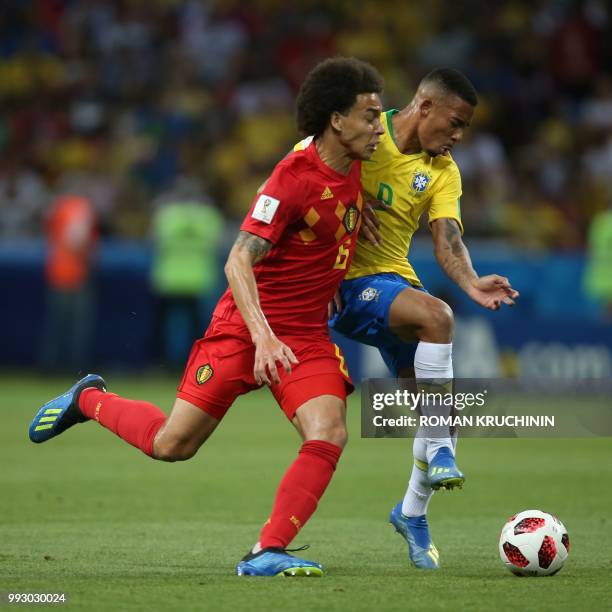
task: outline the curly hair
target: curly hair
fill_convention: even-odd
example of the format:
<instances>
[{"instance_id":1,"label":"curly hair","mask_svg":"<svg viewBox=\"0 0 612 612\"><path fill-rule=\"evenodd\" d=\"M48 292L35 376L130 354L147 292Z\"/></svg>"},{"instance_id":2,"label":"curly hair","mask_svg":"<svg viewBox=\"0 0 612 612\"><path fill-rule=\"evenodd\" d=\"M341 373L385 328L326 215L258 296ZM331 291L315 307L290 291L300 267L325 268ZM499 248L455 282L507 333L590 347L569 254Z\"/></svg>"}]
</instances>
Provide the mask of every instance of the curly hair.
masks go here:
<instances>
[{"instance_id":1,"label":"curly hair","mask_svg":"<svg viewBox=\"0 0 612 612\"><path fill-rule=\"evenodd\" d=\"M325 60L315 66L307 76L300 89L296 102L297 125L299 130L306 135L319 136L324 132L329 122L332 113L337 112L346 115L355 103L357 95L364 93L382 93L384 84L383 78L373 66L356 58L335 57Z\"/></svg>"}]
</instances>

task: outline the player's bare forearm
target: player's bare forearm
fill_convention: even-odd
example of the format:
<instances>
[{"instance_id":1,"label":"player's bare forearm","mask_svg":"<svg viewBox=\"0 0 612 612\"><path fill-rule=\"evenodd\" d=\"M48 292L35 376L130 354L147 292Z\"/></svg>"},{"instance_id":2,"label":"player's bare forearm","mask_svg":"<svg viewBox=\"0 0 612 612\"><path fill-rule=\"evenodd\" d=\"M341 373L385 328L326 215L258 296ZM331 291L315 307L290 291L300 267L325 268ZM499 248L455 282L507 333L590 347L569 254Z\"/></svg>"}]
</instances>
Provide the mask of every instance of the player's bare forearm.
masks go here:
<instances>
[{"instance_id":1,"label":"player's bare forearm","mask_svg":"<svg viewBox=\"0 0 612 612\"><path fill-rule=\"evenodd\" d=\"M281 383L276 363L280 362L286 373L291 373L291 364L299 363L290 348L280 341L273 332L261 308L253 266L264 258L273 246L270 242L258 236L241 231L228 257L225 267L225 272L237 306L248 328L255 347L255 356L253 374L257 384Z\"/></svg>"},{"instance_id":2,"label":"player's bare forearm","mask_svg":"<svg viewBox=\"0 0 612 612\"><path fill-rule=\"evenodd\" d=\"M478 277L474 270L468 250L462 240L460 228L454 219L444 218L432 221L432 234L434 242L434 254L439 264L446 274L460 287L468 293Z\"/></svg>"},{"instance_id":3,"label":"player's bare forearm","mask_svg":"<svg viewBox=\"0 0 612 612\"><path fill-rule=\"evenodd\" d=\"M498 310L502 304L512 306L519 293L511 287L510 282L507 278L495 274L479 277L474 270L469 253L461 238L459 226L453 219L445 218L436 220L432 224L432 232L434 240L434 249L436 258L440 265L449 277L466 292L468 296L481 306L490 310Z\"/></svg>"},{"instance_id":4,"label":"player's bare forearm","mask_svg":"<svg viewBox=\"0 0 612 612\"><path fill-rule=\"evenodd\" d=\"M260 237L241 230L231 250L224 268L234 299L247 326L254 342L261 337L272 332L260 305L256 282L252 267L264 258L273 246L270 242Z\"/></svg>"}]
</instances>

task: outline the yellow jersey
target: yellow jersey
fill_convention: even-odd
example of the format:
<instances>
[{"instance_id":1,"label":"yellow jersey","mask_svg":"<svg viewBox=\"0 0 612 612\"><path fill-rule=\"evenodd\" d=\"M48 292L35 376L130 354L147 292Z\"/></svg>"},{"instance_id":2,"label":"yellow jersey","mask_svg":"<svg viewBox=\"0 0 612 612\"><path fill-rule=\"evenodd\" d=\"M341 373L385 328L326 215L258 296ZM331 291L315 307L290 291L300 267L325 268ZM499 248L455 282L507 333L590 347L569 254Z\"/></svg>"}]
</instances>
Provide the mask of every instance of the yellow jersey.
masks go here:
<instances>
[{"instance_id":1,"label":"yellow jersey","mask_svg":"<svg viewBox=\"0 0 612 612\"><path fill-rule=\"evenodd\" d=\"M398 110L388 110L381 118L385 130L376 151L370 160L362 162L361 178L365 198L381 200L387 205L377 209L383 243L377 247L363 239L358 241L353 261L347 275L347 279L387 272L396 273L415 285L422 286L414 270L407 259L412 237L418 227L420 218L424 211L428 210L429 223L439 218L456 219L463 233L460 210L461 184L459 169L450 155L431 157L426 153L402 154L396 146L393 134L392 117Z\"/></svg>"}]
</instances>

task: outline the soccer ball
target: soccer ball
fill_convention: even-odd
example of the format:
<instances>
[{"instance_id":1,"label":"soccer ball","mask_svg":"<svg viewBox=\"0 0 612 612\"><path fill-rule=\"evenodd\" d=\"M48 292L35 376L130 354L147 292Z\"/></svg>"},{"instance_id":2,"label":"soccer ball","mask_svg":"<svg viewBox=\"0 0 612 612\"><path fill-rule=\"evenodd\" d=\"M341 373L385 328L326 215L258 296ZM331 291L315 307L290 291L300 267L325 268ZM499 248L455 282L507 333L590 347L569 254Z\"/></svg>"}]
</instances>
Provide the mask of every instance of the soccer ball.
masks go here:
<instances>
[{"instance_id":1,"label":"soccer ball","mask_svg":"<svg viewBox=\"0 0 612 612\"><path fill-rule=\"evenodd\" d=\"M568 556L570 547L569 537L566 528L556 516L539 510L526 510L509 518L502 530L499 542L499 552L501 560L512 573L521 576L542 576L555 574L562 568Z\"/></svg>"}]
</instances>

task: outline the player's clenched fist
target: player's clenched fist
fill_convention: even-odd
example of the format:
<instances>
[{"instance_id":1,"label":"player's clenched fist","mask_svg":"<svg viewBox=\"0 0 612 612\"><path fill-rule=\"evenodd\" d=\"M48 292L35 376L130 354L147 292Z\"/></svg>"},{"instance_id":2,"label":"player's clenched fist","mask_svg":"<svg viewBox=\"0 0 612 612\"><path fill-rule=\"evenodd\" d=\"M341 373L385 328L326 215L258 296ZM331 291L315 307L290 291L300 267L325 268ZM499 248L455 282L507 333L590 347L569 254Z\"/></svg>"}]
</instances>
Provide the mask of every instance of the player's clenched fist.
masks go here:
<instances>
[{"instance_id":1,"label":"player's clenched fist","mask_svg":"<svg viewBox=\"0 0 612 612\"><path fill-rule=\"evenodd\" d=\"M280 379L277 368L276 362L280 362L288 375L291 371L291 364L297 364L298 361L291 349L277 338L275 335L270 333L263 336L259 339L255 341L255 360L253 373L256 383L260 385L264 383L270 385L271 381L276 384L280 383Z\"/></svg>"}]
</instances>

